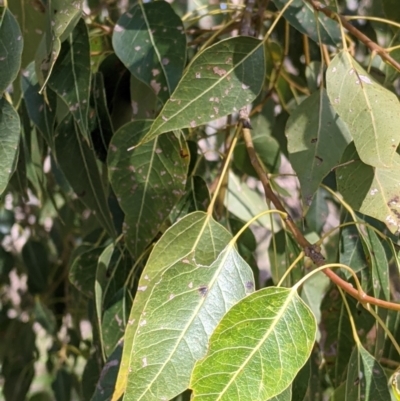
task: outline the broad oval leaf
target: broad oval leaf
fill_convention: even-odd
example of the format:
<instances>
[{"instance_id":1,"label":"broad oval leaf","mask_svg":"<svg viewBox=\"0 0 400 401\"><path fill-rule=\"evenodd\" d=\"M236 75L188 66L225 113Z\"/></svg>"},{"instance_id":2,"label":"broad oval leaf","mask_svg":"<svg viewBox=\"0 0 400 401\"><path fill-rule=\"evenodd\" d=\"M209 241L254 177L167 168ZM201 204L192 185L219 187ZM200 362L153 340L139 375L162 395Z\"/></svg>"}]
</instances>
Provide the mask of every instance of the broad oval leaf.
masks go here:
<instances>
[{"instance_id":1,"label":"broad oval leaf","mask_svg":"<svg viewBox=\"0 0 400 401\"><path fill-rule=\"evenodd\" d=\"M206 49L198 55L189 66L177 87L153 124L149 133L143 138L143 142L149 141L156 136L168 131L188 127L195 127L234 112L238 112L240 108L252 102L260 91L264 80L265 68L264 48L261 41L250 37L234 37L222 41Z\"/></svg>"},{"instance_id":2,"label":"broad oval leaf","mask_svg":"<svg viewBox=\"0 0 400 401\"><path fill-rule=\"evenodd\" d=\"M142 274L130 316L125 338L122 365L113 399L116 400L125 391L125 400L137 400L170 399L187 388L194 363L206 354L208 339L220 319L232 305L254 289L254 278L251 270L231 245L225 247L232 236L208 215L202 212L196 212L186 216L166 231L155 247Z\"/></svg>"},{"instance_id":3,"label":"broad oval leaf","mask_svg":"<svg viewBox=\"0 0 400 401\"><path fill-rule=\"evenodd\" d=\"M189 161L189 157L182 158L179 150L183 149L187 154L186 143L182 138L181 144L174 134L170 133L156 138L131 150L127 150L130 146L138 144L152 123L148 120L130 122L118 130L112 139L108 156L109 177L121 207L125 213L125 219L124 230L126 234L126 242L129 249L135 257L139 256L154 237L174 206L185 193L186 179Z\"/></svg>"},{"instance_id":4,"label":"broad oval leaf","mask_svg":"<svg viewBox=\"0 0 400 401\"><path fill-rule=\"evenodd\" d=\"M264 401L276 396L286 389L309 358L315 339L317 327L314 315L293 289L269 287L248 296L231 308L218 325L211 337L207 356L196 364L192 376L190 386L193 391L193 400L220 401L232 401L241 400Z\"/></svg>"},{"instance_id":5,"label":"broad oval leaf","mask_svg":"<svg viewBox=\"0 0 400 401\"><path fill-rule=\"evenodd\" d=\"M17 112L9 102L4 97L0 99L0 141L1 145L0 150L0 196L4 191L16 167L16 159L18 152L18 146L20 139L20 132L21 130L20 119Z\"/></svg>"},{"instance_id":6,"label":"broad oval leaf","mask_svg":"<svg viewBox=\"0 0 400 401\"><path fill-rule=\"evenodd\" d=\"M341 34L338 22L329 18L322 13L317 13L317 19L313 6L306 0L294 0L283 15L292 26L302 33L308 36L316 42L321 42L328 45L336 46L341 43ZM287 4L287 0L272 0L276 7L280 10Z\"/></svg>"},{"instance_id":7,"label":"broad oval leaf","mask_svg":"<svg viewBox=\"0 0 400 401\"><path fill-rule=\"evenodd\" d=\"M1 95L15 79L20 68L23 48L23 40L20 28L15 18L7 8L0 8L0 72L1 70L0 79L0 93Z\"/></svg>"},{"instance_id":8,"label":"broad oval leaf","mask_svg":"<svg viewBox=\"0 0 400 401\"><path fill-rule=\"evenodd\" d=\"M325 90L323 88L310 95L294 110L287 122L286 131L286 135L288 139L288 149L291 163L298 176L301 186L301 192L304 204L308 208L311 204L316 191L324 178L332 169L340 163L341 157L344 151L351 140L351 137L347 127L332 108Z\"/></svg>"},{"instance_id":9,"label":"broad oval leaf","mask_svg":"<svg viewBox=\"0 0 400 401\"><path fill-rule=\"evenodd\" d=\"M360 157L357 152L352 142L345 151L341 163L343 164L348 163L338 169L336 175L338 189L344 198L355 210L384 222L392 233L400 232L400 197L399 193L400 185L400 156L396 153L393 160L393 167L389 169L381 168L374 168L360 161Z\"/></svg>"},{"instance_id":10,"label":"broad oval leaf","mask_svg":"<svg viewBox=\"0 0 400 401\"><path fill-rule=\"evenodd\" d=\"M328 95L333 107L341 118L347 124L360 157L363 162L374 167L385 168L391 167L394 161L396 150L400 142L399 128L400 124L400 106L397 97L391 92L380 85L354 60L348 52L342 51L334 58L329 66L326 78Z\"/></svg>"},{"instance_id":11,"label":"broad oval leaf","mask_svg":"<svg viewBox=\"0 0 400 401\"><path fill-rule=\"evenodd\" d=\"M181 77L186 61L186 38L182 21L167 2L139 3L122 15L114 29L113 36L113 46L116 54L130 71L136 77L151 87L156 95L165 103L175 89Z\"/></svg>"}]
</instances>

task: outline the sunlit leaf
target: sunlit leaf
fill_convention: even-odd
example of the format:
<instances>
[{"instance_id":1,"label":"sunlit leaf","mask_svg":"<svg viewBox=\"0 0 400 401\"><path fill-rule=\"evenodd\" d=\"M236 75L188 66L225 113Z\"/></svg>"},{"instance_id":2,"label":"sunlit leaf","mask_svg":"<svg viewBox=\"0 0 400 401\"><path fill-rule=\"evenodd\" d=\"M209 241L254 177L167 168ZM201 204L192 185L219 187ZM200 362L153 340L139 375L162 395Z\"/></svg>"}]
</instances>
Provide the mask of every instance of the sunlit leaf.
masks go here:
<instances>
[{"instance_id":1,"label":"sunlit leaf","mask_svg":"<svg viewBox=\"0 0 400 401\"><path fill-rule=\"evenodd\" d=\"M307 208L311 205L313 197L324 177L336 166L340 163L341 157L351 138L350 134L346 126L341 120L331 106L326 92L323 88L307 97L293 112L287 123L286 133L288 140L288 146L290 161L299 179L301 186L301 192L304 204Z\"/></svg>"},{"instance_id":2,"label":"sunlit leaf","mask_svg":"<svg viewBox=\"0 0 400 401\"><path fill-rule=\"evenodd\" d=\"M347 125L352 136L360 158L365 163L374 167L383 168L395 167L395 160L396 150L400 142L400 137L398 130L400 123L400 105L396 96L378 83L355 61L348 52L342 51L332 60L327 71L327 90L331 104L341 118Z\"/></svg>"},{"instance_id":3,"label":"sunlit leaf","mask_svg":"<svg viewBox=\"0 0 400 401\"><path fill-rule=\"evenodd\" d=\"M134 75L140 80L148 85L163 102L167 101L180 79L186 62L186 38L182 22L168 2L152 2L144 4L139 3L122 15L114 29L113 36L113 46L116 54L130 71Z\"/></svg>"},{"instance_id":4,"label":"sunlit leaf","mask_svg":"<svg viewBox=\"0 0 400 401\"><path fill-rule=\"evenodd\" d=\"M121 207L125 213L124 231L126 232L127 246L136 257L140 255L157 233L162 223L168 216L174 206L185 193L186 177L190 157L181 157L181 149L187 154L186 144L183 139L179 141L174 134L170 133L157 138L132 150L128 150L130 146L138 144L150 127L151 121L147 120L141 120L127 124L117 131L112 140L108 157L108 164L110 180Z\"/></svg>"},{"instance_id":5,"label":"sunlit leaf","mask_svg":"<svg viewBox=\"0 0 400 401\"><path fill-rule=\"evenodd\" d=\"M145 143L156 136L168 131L188 127L195 127L210 121L234 112L238 112L240 108L252 102L261 90L264 78L264 50L260 41L250 37L235 37L221 41L199 53L187 69L176 89L167 102L152 126L149 133L141 140Z\"/></svg>"},{"instance_id":6,"label":"sunlit leaf","mask_svg":"<svg viewBox=\"0 0 400 401\"><path fill-rule=\"evenodd\" d=\"M247 297L233 306L223 318L212 335L206 357L195 364L190 385L194 395L193 400L243 400L264 401L281 393L293 380L310 355L314 342L317 328L314 316L298 295L295 289L268 287Z\"/></svg>"}]
</instances>

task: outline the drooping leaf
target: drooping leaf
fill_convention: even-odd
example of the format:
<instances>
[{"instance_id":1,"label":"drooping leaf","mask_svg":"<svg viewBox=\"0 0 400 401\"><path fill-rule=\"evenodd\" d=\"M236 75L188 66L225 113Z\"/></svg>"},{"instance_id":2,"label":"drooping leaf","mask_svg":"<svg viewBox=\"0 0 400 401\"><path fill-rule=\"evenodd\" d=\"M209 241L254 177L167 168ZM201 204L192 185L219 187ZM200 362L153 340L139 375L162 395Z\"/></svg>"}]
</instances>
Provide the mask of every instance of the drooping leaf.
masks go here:
<instances>
[{"instance_id":1,"label":"drooping leaf","mask_svg":"<svg viewBox=\"0 0 400 401\"><path fill-rule=\"evenodd\" d=\"M62 44L60 53L55 64L49 81L49 85L66 104L70 112L73 116L79 128L82 135L88 140L88 116L90 91L90 79L91 75L90 62L90 47L88 29L83 19L80 19L74 30L69 34L67 39Z\"/></svg>"},{"instance_id":2,"label":"drooping leaf","mask_svg":"<svg viewBox=\"0 0 400 401\"><path fill-rule=\"evenodd\" d=\"M351 137L346 125L341 120L331 106L327 95L325 89L321 88L320 90L315 92L305 99L294 111L291 115L287 123L286 133L288 140L288 146L290 161L300 181L302 198L306 209L311 205L313 197L324 177L336 166L340 163L341 157L344 151L351 139Z\"/></svg>"},{"instance_id":3,"label":"drooping leaf","mask_svg":"<svg viewBox=\"0 0 400 401\"><path fill-rule=\"evenodd\" d=\"M39 94L40 87L36 75L33 63L30 63L23 72L21 79L21 84L27 111L30 119L35 124L42 134L50 148L54 151L54 126L56 115L56 108L57 96L49 87L46 91L46 96Z\"/></svg>"},{"instance_id":4,"label":"drooping leaf","mask_svg":"<svg viewBox=\"0 0 400 401\"><path fill-rule=\"evenodd\" d=\"M357 401L361 400L370 401L386 401L391 399L388 387L386 374L380 365L377 360L375 360L361 344L357 344L351 355L349 365L347 372L347 376L345 398L346 401Z\"/></svg>"},{"instance_id":5,"label":"drooping leaf","mask_svg":"<svg viewBox=\"0 0 400 401\"><path fill-rule=\"evenodd\" d=\"M1 144L0 151L0 196L4 191L16 167L18 151L18 146L20 139L20 120L17 112L4 97L0 99L0 140Z\"/></svg>"},{"instance_id":6,"label":"drooping leaf","mask_svg":"<svg viewBox=\"0 0 400 401\"><path fill-rule=\"evenodd\" d=\"M262 44L259 40L249 37L235 37L221 41L199 53L187 69L176 89L167 102L152 126L149 133L143 138L142 142L148 141L162 133L181 128L190 127L195 127L234 112L238 112L240 108L252 102L261 90L264 78L264 50Z\"/></svg>"},{"instance_id":7,"label":"drooping leaf","mask_svg":"<svg viewBox=\"0 0 400 401\"><path fill-rule=\"evenodd\" d=\"M314 9L308 1L304 0L294 0L283 15L289 23L302 33L308 36L316 42L319 43L318 31L320 34L321 41L325 44L335 46L341 43L341 33L337 21L334 21L323 14L317 12L317 19L315 15ZM286 0L273 0L273 2L280 11L287 4Z\"/></svg>"},{"instance_id":8,"label":"drooping leaf","mask_svg":"<svg viewBox=\"0 0 400 401\"><path fill-rule=\"evenodd\" d=\"M205 354L209 337L219 320L231 306L254 288L254 281L251 270L230 245L224 250L230 238L229 233L204 212L195 212L184 217L167 231L157 243L142 274L130 316L125 338L122 364L113 398L114 401L126 390L126 400L144 399L150 400L154 397L169 399L186 389L194 363ZM170 312L176 317L170 320ZM142 380L137 380L139 374Z\"/></svg>"},{"instance_id":9,"label":"drooping leaf","mask_svg":"<svg viewBox=\"0 0 400 401\"><path fill-rule=\"evenodd\" d=\"M157 233L162 223L168 216L174 206L185 193L186 177L189 162L188 158L181 158L180 150L184 149L187 154L186 144L184 140L178 140L174 134L170 133L153 140L132 150L128 150L130 146L138 144L151 125L151 120L142 120L130 123L122 127L113 137L108 158L108 163L110 180L121 207L125 213L125 221L124 228L127 238L127 246L136 257L140 255Z\"/></svg>"},{"instance_id":10,"label":"drooping leaf","mask_svg":"<svg viewBox=\"0 0 400 401\"><path fill-rule=\"evenodd\" d=\"M21 65L21 59L23 47L23 37L18 23L12 13L6 8L0 7L0 72L1 70L0 79L0 93L1 95L16 78Z\"/></svg>"},{"instance_id":11,"label":"drooping leaf","mask_svg":"<svg viewBox=\"0 0 400 401\"><path fill-rule=\"evenodd\" d=\"M354 60L348 52L342 51L332 60L327 71L327 91L331 104L341 118L347 125L352 136L360 159L366 164L380 168L387 168L394 167L396 150L400 142L400 137L398 130L400 123L400 105L396 96L378 83Z\"/></svg>"},{"instance_id":12,"label":"drooping leaf","mask_svg":"<svg viewBox=\"0 0 400 401\"><path fill-rule=\"evenodd\" d=\"M314 342L317 328L314 316L298 295L295 289L268 287L247 297L232 307L218 325L211 337L207 356L196 363L192 376L190 386L194 392L193 400L246 400L263 401L280 394L293 380L310 355Z\"/></svg>"},{"instance_id":13,"label":"drooping leaf","mask_svg":"<svg viewBox=\"0 0 400 401\"><path fill-rule=\"evenodd\" d=\"M75 122L70 114L57 126L57 135L55 139L55 144L57 160L66 178L76 194L83 203L93 212L100 223L106 230L110 236L115 237L115 232L111 216L108 207L105 192L93 152L79 133Z\"/></svg>"},{"instance_id":14,"label":"drooping leaf","mask_svg":"<svg viewBox=\"0 0 400 401\"><path fill-rule=\"evenodd\" d=\"M355 210L367 215L375 218L385 223L391 232L396 233L400 227L400 200L398 183L400 180L400 157L396 152L394 155L391 168L374 168L360 161L360 157L357 152L353 143L351 143L344 152L341 163L348 163L337 169L336 173L338 189L344 198L351 206Z\"/></svg>"},{"instance_id":15,"label":"drooping leaf","mask_svg":"<svg viewBox=\"0 0 400 401\"><path fill-rule=\"evenodd\" d=\"M113 38L113 46L116 54L130 71L133 75L153 89L154 93L165 103L175 89L181 77L186 61L186 38L182 22L168 2L152 2L150 3L138 3L127 12L121 16L114 29Z\"/></svg>"}]
</instances>

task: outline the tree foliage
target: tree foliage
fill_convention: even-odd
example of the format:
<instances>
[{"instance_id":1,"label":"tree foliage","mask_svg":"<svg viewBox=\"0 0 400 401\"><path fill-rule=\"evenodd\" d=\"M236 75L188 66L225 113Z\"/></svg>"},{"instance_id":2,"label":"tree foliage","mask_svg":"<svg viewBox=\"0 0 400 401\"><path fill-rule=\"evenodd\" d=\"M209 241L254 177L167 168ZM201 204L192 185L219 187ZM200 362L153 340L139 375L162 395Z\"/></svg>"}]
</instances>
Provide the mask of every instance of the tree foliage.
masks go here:
<instances>
[{"instance_id":1,"label":"tree foliage","mask_svg":"<svg viewBox=\"0 0 400 401\"><path fill-rule=\"evenodd\" d=\"M218 3L205 1L0 0L0 384L4 401L34 400L137 401L167 400L222 401L385 401L400 399L399 295L400 233L400 15L396 0L353 1L269 0Z\"/></svg>"}]
</instances>

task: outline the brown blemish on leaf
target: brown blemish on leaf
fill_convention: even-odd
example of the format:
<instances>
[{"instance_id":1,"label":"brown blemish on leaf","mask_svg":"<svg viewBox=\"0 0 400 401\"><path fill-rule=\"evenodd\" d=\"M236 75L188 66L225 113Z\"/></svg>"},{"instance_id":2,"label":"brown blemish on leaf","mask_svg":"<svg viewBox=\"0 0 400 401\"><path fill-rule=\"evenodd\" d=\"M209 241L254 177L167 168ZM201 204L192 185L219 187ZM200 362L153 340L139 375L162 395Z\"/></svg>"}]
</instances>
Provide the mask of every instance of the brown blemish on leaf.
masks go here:
<instances>
[{"instance_id":1,"label":"brown blemish on leaf","mask_svg":"<svg viewBox=\"0 0 400 401\"><path fill-rule=\"evenodd\" d=\"M200 286L198 289L199 294L203 297L205 297L207 295L208 291L208 287L206 286Z\"/></svg>"}]
</instances>

